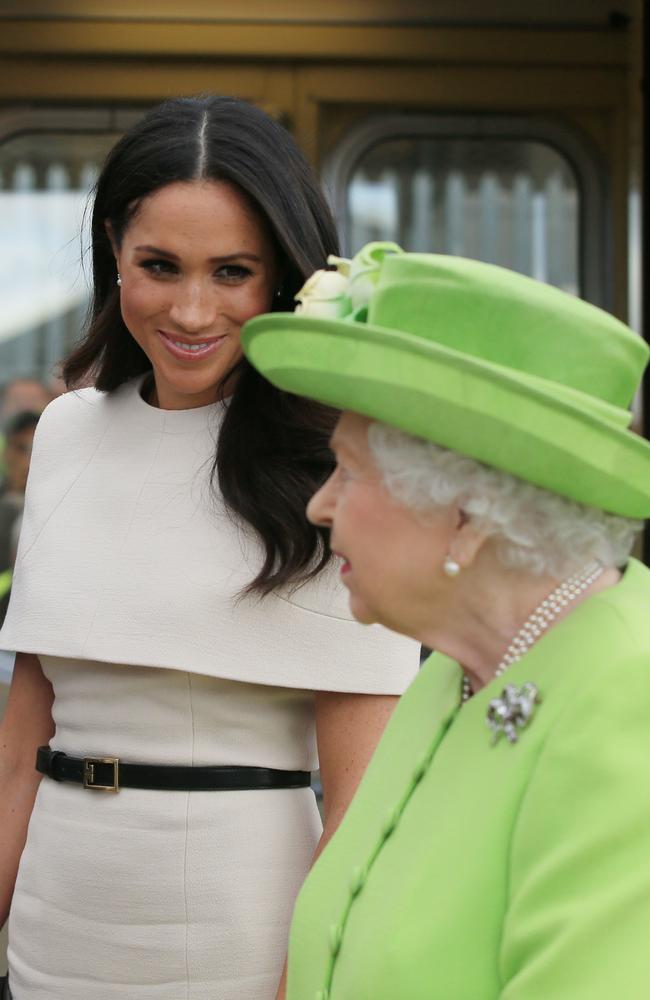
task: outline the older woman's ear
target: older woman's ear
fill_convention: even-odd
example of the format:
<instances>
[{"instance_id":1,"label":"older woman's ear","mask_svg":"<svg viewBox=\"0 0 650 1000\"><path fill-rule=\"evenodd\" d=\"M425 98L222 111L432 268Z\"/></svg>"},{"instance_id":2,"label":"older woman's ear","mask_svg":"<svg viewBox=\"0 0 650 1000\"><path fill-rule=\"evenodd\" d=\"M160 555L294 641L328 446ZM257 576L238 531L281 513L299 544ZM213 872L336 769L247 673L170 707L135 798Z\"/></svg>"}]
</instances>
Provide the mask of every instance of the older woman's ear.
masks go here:
<instances>
[{"instance_id":1,"label":"older woman's ear","mask_svg":"<svg viewBox=\"0 0 650 1000\"><path fill-rule=\"evenodd\" d=\"M466 569L473 565L479 556L489 538L489 534L476 519L467 514L463 509L455 505L452 512L452 523L448 556L459 566L461 570Z\"/></svg>"}]
</instances>

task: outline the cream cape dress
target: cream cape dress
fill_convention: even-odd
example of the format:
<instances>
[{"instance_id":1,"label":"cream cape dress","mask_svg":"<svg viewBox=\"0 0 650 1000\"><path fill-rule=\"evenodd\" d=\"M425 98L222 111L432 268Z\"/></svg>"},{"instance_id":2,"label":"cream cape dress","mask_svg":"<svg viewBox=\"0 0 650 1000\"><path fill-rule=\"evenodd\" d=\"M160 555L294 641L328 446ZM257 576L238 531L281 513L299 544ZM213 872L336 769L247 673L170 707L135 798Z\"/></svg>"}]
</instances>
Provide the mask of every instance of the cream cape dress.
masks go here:
<instances>
[{"instance_id":1,"label":"cream cape dress","mask_svg":"<svg viewBox=\"0 0 650 1000\"><path fill-rule=\"evenodd\" d=\"M108 395L89 389L64 395L47 408L37 431L12 596L0 647L38 654L55 691L53 747L75 755L118 756L130 762L250 765L307 770L315 768L314 690L401 694L417 670L417 647L410 641L351 621L346 596L332 572L297 590L259 599L236 597L255 570L260 556L256 540L210 494L209 477L224 404L183 411L161 411L142 401L139 378ZM291 910L322 828L311 789L192 793L124 789L113 795L42 779L19 869L9 924L9 969L16 1000L273 1000L282 965Z\"/></svg>"}]
</instances>

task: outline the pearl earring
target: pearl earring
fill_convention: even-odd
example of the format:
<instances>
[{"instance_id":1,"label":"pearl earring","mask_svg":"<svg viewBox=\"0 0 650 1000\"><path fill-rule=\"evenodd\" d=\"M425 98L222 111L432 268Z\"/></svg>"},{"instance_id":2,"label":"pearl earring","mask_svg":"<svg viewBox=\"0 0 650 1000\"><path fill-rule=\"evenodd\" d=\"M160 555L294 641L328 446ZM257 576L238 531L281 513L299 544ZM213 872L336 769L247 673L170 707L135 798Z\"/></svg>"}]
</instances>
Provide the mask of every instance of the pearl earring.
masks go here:
<instances>
[{"instance_id":1,"label":"pearl earring","mask_svg":"<svg viewBox=\"0 0 650 1000\"><path fill-rule=\"evenodd\" d=\"M443 570L446 575L451 578L455 578L459 575L461 568L460 564L448 555L445 559L443 566Z\"/></svg>"},{"instance_id":2,"label":"pearl earring","mask_svg":"<svg viewBox=\"0 0 650 1000\"><path fill-rule=\"evenodd\" d=\"M122 283L122 280L120 275L118 271L117 275L117 279L116 282L117 286L121 287Z\"/></svg>"}]
</instances>

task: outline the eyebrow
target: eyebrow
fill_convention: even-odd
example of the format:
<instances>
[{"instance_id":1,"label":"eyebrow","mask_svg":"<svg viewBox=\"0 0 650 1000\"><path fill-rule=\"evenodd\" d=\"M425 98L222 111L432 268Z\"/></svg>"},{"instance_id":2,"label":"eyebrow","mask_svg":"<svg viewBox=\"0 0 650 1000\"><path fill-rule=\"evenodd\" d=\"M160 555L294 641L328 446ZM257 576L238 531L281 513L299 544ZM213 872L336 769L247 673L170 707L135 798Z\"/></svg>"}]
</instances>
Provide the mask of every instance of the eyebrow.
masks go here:
<instances>
[{"instance_id":1,"label":"eyebrow","mask_svg":"<svg viewBox=\"0 0 650 1000\"><path fill-rule=\"evenodd\" d=\"M259 263L261 259L258 255L242 251L231 254L209 258L211 263L225 263L234 260L239 260L244 259ZM164 257L174 261L180 261L180 257L172 252L161 248L150 245L141 245L134 247L135 251L149 253Z\"/></svg>"},{"instance_id":2,"label":"eyebrow","mask_svg":"<svg viewBox=\"0 0 650 1000\"><path fill-rule=\"evenodd\" d=\"M339 441L336 430L335 430L330 439L329 444L330 449L335 455L336 458L339 453L343 453L343 457L348 456L353 460L358 460L358 456L355 454L355 450L349 446L346 442Z\"/></svg>"}]
</instances>

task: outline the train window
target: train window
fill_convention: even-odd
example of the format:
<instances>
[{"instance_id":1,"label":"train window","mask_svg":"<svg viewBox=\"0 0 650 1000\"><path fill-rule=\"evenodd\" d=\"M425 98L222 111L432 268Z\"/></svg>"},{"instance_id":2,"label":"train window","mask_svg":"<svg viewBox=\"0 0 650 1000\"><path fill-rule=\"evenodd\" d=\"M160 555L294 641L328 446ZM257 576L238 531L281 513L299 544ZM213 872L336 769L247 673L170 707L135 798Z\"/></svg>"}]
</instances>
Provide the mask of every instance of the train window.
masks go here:
<instances>
[{"instance_id":1,"label":"train window","mask_svg":"<svg viewBox=\"0 0 650 1000\"><path fill-rule=\"evenodd\" d=\"M540 136L518 134L514 121L500 120L497 128L489 118L445 119L404 116L385 120L377 119L352 133L333 154L326 170L326 184L332 194L346 252L353 253L368 240L392 239L406 249L465 256L506 266L602 304L607 297L604 262L595 248L604 249L600 233L605 205L597 181L598 175L587 154L575 157L575 139L566 152L558 141L557 127L549 140L542 126ZM534 118L526 122L527 133L535 133ZM596 200L595 210L587 213L587 202Z\"/></svg>"},{"instance_id":2,"label":"train window","mask_svg":"<svg viewBox=\"0 0 650 1000\"><path fill-rule=\"evenodd\" d=\"M403 139L378 144L362 158L351 177L347 193L347 209L350 243L355 249L372 239L392 239L409 249L465 256L507 266L576 293L578 289L578 190L572 170L556 151L540 143L499 140L431 140Z\"/></svg>"},{"instance_id":3,"label":"train window","mask_svg":"<svg viewBox=\"0 0 650 1000\"><path fill-rule=\"evenodd\" d=\"M81 112L77 119L72 111L49 114L42 112L31 121L27 111L23 120L0 121L0 256L4 264L0 270L0 294L3 306L0 318L0 389L15 378L37 378L48 383L58 363L79 334L88 302L88 241L82 231L89 194L105 154L125 127L106 112Z\"/></svg>"}]
</instances>

